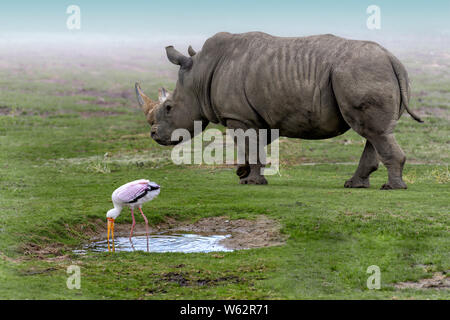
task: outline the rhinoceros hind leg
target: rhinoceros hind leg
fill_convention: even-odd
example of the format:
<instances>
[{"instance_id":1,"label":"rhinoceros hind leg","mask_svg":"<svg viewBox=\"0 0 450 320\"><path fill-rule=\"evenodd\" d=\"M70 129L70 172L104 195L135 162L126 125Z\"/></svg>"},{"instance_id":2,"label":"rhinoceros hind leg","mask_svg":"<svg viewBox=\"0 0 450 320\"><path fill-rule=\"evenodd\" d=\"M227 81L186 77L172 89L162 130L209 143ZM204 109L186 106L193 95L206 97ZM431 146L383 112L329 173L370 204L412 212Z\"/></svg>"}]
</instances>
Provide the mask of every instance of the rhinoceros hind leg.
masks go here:
<instances>
[{"instance_id":1,"label":"rhinoceros hind leg","mask_svg":"<svg viewBox=\"0 0 450 320\"><path fill-rule=\"evenodd\" d=\"M386 166L388 173L388 182L382 186L382 190L401 189L406 189L406 185L402 179L402 173L406 158L404 153L395 139L393 132L398 119L401 99L398 89L397 78L392 74L391 65L378 64L378 68L386 72L385 81L380 81L379 76L383 73L370 73L354 70L354 72L342 71L335 73L333 80L333 87L342 116L352 129L371 143L367 144L355 175L358 177L345 185L350 186L360 186L369 183L364 181L371 169L375 167L373 157L366 156L375 153L369 151L373 147L382 163ZM352 74L357 74L356 79Z\"/></svg>"},{"instance_id":2,"label":"rhinoceros hind leg","mask_svg":"<svg viewBox=\"0 0 450 320\"><path fill-rule=\"evenodd\" d=\"M367 140L364 150L361 156L357 170L351 178L345 182L344 187L349 188L370 188L369 175L378 169L378 165L379 161L376 151L372 144Z\"/></svg>"},{"instance_id":3,"label":"rhinoceros hind leg","mask_svg":"<svg viewBox=\"0 0 450 320\"><path fill-rule=\"evenodd\" d=\"M393 134L388 134L374 137L371 141L374 145L381 160L386 167L388 171L388 181L386 184L382 185L381 190L403 189L407 189L407 185L405 183L402 178L402 173L404 164L406 160L406 157L403 151L398 144Z\"/></svg>"},{"instance_id":4,"label":"rhinoceros hind leg","mask_svg":"<svg viewBox=\"0 0 450 320\"><path fill-rule=\"evenodd\" d=\"M392 65L388 62L380 51L378 58L371 61L367 68L361 68L367 61L361 59L360 64L348 64L339 69L335 69L332 80L333 88L342 116L352 129L370 142L379 158L388 170L388 181L382 188L383 190L396 189L405 189L406 185L402 179L402 172L406 157L396 140L393 134L399 115L401 100L398 84L398 80L392 69ZM363 153L361 165L361 171L357 170L359 178L364 178L364 173L370 172L372 161L365 160L365 154ZM351 180L347 185L364 185L363 181ZM377 72L367 72L375 68ZM369 150L369 144L365 145Z\"/></svg>"}]
</instances>

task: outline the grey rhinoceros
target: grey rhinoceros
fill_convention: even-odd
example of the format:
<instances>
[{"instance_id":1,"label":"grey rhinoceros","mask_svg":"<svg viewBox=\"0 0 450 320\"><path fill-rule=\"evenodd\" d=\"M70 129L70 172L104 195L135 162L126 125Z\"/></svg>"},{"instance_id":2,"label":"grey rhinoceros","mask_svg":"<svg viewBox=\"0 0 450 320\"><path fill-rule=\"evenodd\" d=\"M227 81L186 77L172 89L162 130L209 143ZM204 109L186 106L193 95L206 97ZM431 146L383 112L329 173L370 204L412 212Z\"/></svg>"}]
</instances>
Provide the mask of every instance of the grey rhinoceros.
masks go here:
<instances>
[{"instance_id":1,"label":"grey rhinoceros","mask_svg":"<svg viewBox=\"0 0 450 320\"><path fill-rule=\"evenodd\" d=\"M410 93L407 72L399 60L385 48L374 42L351 40L328 34L304 37L277 37L258 32L239 34L219 33L208 39L197 54L190 46L186 57L171 46L166 47L167 56L170 62L180 66L177 84L172 94L160 89L159 102L154 102L145 95L136 83L137 99L143 108L151 128L151 137L161 145L176 145L179 141L171 141L171 133L178 128L184 128L193 133L194 121L202 121L204 129L209 122L218 123L233 129L279 129L280 136L307 139L326 139L340 135L351 128L367 140L357 170L344 186L351 188L369 187L369 175L378 168L379 160L388 168L388 181L381 189L403 189L407 187L402 178L402 172L406 157L395 138L393 132L397 122L405 109L416 121L423 121L408 108ZM262 162L242 165L236 170L242 184L267 184L266 179L261 173Z\"/></svg>"}]
</instances>

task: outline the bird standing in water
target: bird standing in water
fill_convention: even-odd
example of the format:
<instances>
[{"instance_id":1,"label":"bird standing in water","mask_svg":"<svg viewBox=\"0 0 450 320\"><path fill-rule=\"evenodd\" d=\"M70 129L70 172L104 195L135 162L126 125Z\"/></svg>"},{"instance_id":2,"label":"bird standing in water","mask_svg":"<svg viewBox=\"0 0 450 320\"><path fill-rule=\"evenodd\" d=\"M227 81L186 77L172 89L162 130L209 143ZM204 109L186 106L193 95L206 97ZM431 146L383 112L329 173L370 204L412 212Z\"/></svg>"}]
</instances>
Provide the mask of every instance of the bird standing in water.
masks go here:
<instances>
[{"instance_id":1,"label":"bird standing in water","mask_svg":"<svg viewBox=\"0 0 450 320\"><path fill-rule=\"evenodd\" d=\"M112 237L112 250L115 251L114 242L114 221L120 214L123 208L127 206L130 207L133 222L130 233L130 243L135 224L134 209L139 208L139 210L144 219L146 225L147 247L147 253L149 250L149 244L148 221L142 210L142 205L158 196L160 192L160 185L145 179L139 179L141 180L136 180L123 185L116 189L112 194L112 200L114 208L109 210L106 215L107 219L107 228L108 250L111 252L109 240L111 231Z\"/></svg>"}]
</instances>

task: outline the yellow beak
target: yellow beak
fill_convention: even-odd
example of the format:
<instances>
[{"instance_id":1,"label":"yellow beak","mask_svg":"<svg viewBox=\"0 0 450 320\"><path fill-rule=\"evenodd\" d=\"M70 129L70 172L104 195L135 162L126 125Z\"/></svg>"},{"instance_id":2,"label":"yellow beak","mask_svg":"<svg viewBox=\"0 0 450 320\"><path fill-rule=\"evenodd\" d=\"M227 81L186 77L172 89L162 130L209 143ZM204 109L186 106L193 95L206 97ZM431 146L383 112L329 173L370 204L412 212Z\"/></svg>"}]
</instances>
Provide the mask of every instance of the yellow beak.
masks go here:
<instances>
[{"instance_id":1,"label":"yellow beak","mask_svg":"<svg viewBox=\"0 0 450 320\"><path fill-rule=\"evenodd\" d=\"M107 218L107 237L108 249L109 253L111 251L110 244L110 240L109 242L110 237L110 233L111 231L112 239L112 251L115 252L114 239L114 219L112 218Z\"/></svg>"}]
</instances>

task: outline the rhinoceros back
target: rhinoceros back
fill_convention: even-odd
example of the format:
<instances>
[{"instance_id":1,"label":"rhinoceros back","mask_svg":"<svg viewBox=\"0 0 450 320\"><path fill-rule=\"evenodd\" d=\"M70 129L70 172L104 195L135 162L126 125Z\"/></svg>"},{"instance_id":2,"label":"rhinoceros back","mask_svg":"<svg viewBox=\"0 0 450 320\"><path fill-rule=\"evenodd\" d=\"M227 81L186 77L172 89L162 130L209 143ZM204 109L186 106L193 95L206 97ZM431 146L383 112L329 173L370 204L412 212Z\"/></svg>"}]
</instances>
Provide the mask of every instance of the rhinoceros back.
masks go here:
<instances>
[{"instance_id":1,"label":"rhinoceros back","mask_svg":"<svg viewBox=\"0 0 450 320\"><path fill-rule=\"evenodd\" d=\"M280 135L310 139L321 139L338 135L346 131L349 127L342 117L332 88L331 75L334 67L352 58L359 48L369 43L364 41L349 40L331 35L323 35L304 37L276 37L260 32L239 34L219 33L206 41L197 59L199 64L206 62L211 70L209 89L210 103L216 122L222 122L225 126L227 119L239 120L251 127L260 128L275 128L280 130Z\"/></svg>"}]
</instances>

